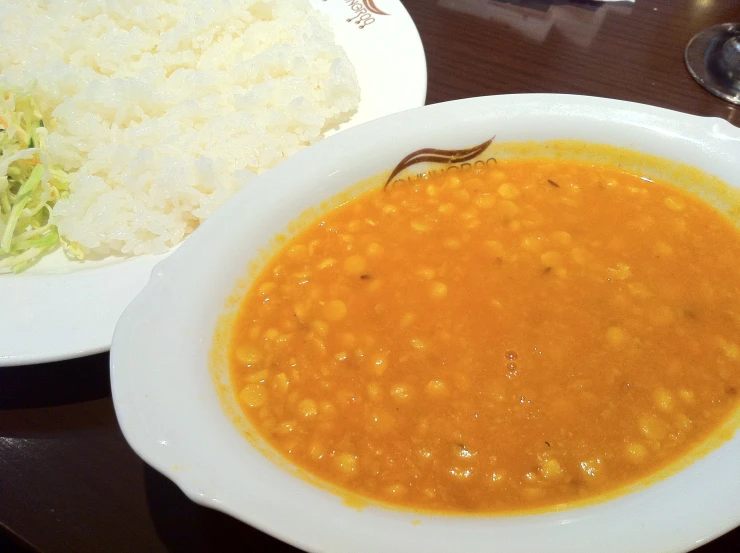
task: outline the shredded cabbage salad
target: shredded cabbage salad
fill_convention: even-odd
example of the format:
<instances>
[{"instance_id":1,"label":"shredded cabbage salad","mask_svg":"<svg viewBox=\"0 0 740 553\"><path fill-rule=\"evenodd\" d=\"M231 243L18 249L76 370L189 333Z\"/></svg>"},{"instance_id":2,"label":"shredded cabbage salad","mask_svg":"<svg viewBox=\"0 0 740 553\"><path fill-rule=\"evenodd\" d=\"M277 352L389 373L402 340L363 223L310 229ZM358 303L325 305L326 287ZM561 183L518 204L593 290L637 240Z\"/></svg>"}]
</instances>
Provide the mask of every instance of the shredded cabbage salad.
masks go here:
<instances>
[{"instance_id":1,"label":"shredded cabbage salad","mask_svg":"<svg viewBox=\"0 0 740 553\"><path fill-rule=\"evenodd\" d=\"M62 244L56 228L50 221L51 209L59 198L69 194L69 178L65 172L51 166L49 156L44 148L48 132L44 124L44 119L31 96L0 90L0 273L19 273Z\"/></svg>"}]
</instances>

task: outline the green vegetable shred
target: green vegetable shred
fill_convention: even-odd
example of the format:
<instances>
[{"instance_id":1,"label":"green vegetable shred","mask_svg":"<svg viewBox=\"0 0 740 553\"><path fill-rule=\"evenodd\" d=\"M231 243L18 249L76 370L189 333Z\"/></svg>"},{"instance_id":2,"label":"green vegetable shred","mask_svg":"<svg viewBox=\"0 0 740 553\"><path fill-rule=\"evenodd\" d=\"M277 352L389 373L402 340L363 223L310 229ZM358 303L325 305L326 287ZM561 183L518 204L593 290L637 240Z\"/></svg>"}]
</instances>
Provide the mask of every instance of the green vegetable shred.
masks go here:
<instances>
[{"instance_id":1,"label":"green vegetable shred","mask_svg":"<svg viewBox=\"0 0 740 553\"><path fill-rule=\"evenodd\" d=\"M50 221L51 210L57 200L69 194L69 178L65 172L51 166L45 147L47 132L43 118L31 96L0 90L0 273L20 272L37 262L41 257L59 246L61 242L57 229Z\"/></svg>"}]
</instances>

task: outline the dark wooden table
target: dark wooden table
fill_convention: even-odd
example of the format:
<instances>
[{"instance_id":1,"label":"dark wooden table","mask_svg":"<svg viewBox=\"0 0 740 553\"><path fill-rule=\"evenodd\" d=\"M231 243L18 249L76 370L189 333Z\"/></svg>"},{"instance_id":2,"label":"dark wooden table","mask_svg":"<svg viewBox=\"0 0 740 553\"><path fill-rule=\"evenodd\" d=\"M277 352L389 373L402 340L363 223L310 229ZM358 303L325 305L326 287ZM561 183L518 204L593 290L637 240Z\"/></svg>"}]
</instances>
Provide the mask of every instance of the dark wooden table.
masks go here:
<instances>
[{"instance_id":1,"label":"dark wooden table","mask_svg":"<svg viewBox=\"0 0 740 553\"><path fill-rule=\"evenodd\" d=\"M0 369L0 531L0 551L86 552L91 551L130 552L297 551L227 516L191 503L173 484L140 461L125 443L116 422L110 395L107 354L55 364ZM683 48L692 35L708 25L740 20L740 0L639 0L634 4L526 0L505 2L490 0L405 0L405 4L417 24L426 49L429 71L428 103L432 103L480 95L535 92L552 92L596 95L646 103L695 114L720 117L740 126L740 110L710 95L691 80L683 64ZM701 553L740 552L740 528L698 549Z\"/></svg>"}]
</instances>

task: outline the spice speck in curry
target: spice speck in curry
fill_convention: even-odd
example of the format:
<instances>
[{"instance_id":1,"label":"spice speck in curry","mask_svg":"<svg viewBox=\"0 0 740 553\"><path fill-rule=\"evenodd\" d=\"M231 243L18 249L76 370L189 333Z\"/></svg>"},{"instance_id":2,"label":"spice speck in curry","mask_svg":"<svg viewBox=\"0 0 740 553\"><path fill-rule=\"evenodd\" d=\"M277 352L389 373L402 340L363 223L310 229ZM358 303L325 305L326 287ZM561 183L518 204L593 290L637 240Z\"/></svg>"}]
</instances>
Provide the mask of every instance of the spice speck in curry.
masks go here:
<instances>
[{"instance_id":1,"label":"spice speck in curry","mask_svg":"<svg viewBox=\"0 0 740 553\"><path fill-rule=\"evenodd\" d=\"M740 378L740 231L709 204L667 183L647 181L612 166L549 159L506 160L469 170L443 171L371 191L328 212L291 239L266 265L244 300L233 328L230 357L232 383L243 411L263 438L290 462L331 483L371 499L422 511L496 513L549 508L603 496L647 478L686 455L738 412Z\"/></svg>"}]
</instances>

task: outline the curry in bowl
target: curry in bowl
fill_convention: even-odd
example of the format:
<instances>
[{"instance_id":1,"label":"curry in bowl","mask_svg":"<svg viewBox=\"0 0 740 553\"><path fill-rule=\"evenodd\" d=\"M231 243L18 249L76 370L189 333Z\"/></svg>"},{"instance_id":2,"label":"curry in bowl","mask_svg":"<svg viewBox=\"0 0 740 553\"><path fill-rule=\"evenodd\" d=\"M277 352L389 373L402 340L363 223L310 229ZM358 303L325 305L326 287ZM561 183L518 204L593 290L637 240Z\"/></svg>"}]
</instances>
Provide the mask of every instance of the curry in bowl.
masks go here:
<instances>
[{"instance_id":1,"label":"curry in bowl","mask_svg":"<svg viewBox=\"0 0 740 553\"><path fill-rule=\"evenodd\" d=\"M401 173L317 216L281 244L253 280L232 323L229 350L231 384L239 405L257 433L286 460L322 480L363 497L404 508L447 513L505 513L549 509L605 498L662 473L707 445L731 437L740 403L740 232L727 213L740 202L727 186L725 213L682 188L612 164L553 157L493 158L490 149L470 149L476 159L430 151L408 157ZM415 159L435 163L420 173L409 172Z\"/></svg>"}]
</instances>

